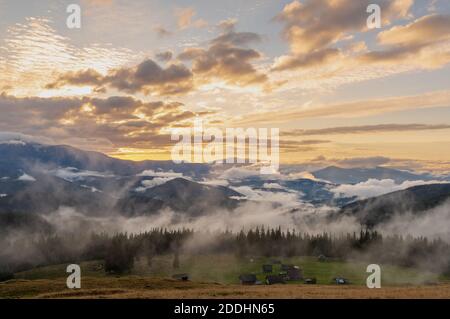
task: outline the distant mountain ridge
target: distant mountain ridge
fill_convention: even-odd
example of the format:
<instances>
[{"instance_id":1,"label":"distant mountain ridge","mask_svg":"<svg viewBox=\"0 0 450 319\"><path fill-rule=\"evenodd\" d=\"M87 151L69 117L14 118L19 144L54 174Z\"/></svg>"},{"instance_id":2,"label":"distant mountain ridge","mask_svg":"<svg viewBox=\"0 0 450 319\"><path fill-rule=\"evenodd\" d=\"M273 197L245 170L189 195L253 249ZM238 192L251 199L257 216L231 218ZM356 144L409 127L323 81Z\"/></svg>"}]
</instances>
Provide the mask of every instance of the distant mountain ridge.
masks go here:
<instances>
[{"instance_id":1,"label":"distant mountain ridge","mask_svg":"<svg viewBox=\"0 0 450 319\"><path fill-rule=\"evenodd\" d=\"M94 216L105 216L115 213L131 216L152 214L163 208L169 208L175 211L198 215L217 208L230 209L237 207L238 200L231 198L244 196L223 186L211 186L188 180L191 176L198 179L209 172L209 166L205 164L176 164L170 161L147 161L137 162L114 159L101 153L84 151L68 146L45 145L34 143L0 143L0 214L48 214L62 207L71 207L84 214ZM140 192L136 190L143 181L161 176L174 176L165 179L163 183ZM69 178L71 174L75 176L80 173L81 178Z\"/></svg>"},{"instance_id":2,"label":"distant mountain ridge","mask_svg":"<svg viewBox=\"0 0 450 319\"><path fill-rule=\"evenodd\" d=\"M39 175L34 174L35 181L4 180L0 182L0 190L4 196L0 197L0 214L7 213L47 214L55 211L61 207L71 207L86 215L95 216L106 216L117 213L130 217L155 214L161 209L169 208L176 212L181 212L187 215L201 215L219 208L226 209L235 209L240 201L235 198L244 196L226 187L205 185L182 178L176 178L159 185L149 188L144 191L138 191L135 186L148 177L133 177L114 179L106 179L112 182L116 179L117 188L111 186L107 192L85 184L90 184L95 180L70 182L50 175L43 174Z\"/></svg>"},{"instance_id":3,"label":"distant mountain ridge","mask_svg":"<svg viewBox=\"0 0 450 319\"><path fill-rule=\"evenodd\" d=\"M248 186L274 192L282 192L297 191L300 199L314 205L320 205L341 206L357 198L355 197L336 197L331 189L338 186L337 184L304 178L300 178L289 180L266 179L266 178L259 176L251 176L238 181L231 181L230 184L235 187ZM277 184L281 186L281 188L266 188L265 185Z\"/></svg>"},{"instance_id":4,"label":"distant mountain ridge","mask_svg":"<svg viewBox=\"0 0 450 319\"><path fill-rule=\"evenodd\" d=\"M156 211L165 208L169 208L174 211L183 212L189 216L198 216L216 209L221 208L230 210L236 208L239 202L238 197L244 197L243 195L226 187L205 185L197 183L181 178L176 178L161 184L140 192L132 189L127 195L118 202L117 206L117 210L130 217L151 214Z\"/></svg>"},{"instance_id":5,"label":"distant mountain ridge","mask_svg":"<svg viewBox=\"0 0 450 319\"><path fill-rule=\"evenodd\" d=\"M337 216L354 216L363 224L371 227L389 220L394 216L398 214L413 213L411 214L419 215L427 210L434 208L450 200L450 183L448 184L433 184L416 186L403 190L394 192L376 197L353 202L342 207Z\"/></svg>"},{"instance_id":6,"label":"distant mountain ridge","mask_svg":"<svg viewBox=\"0 0 450 319\"><path fill-rule=\"evenodd\" d=\"M115 159L97 152L88 152L67 146L42 145L35 143L0 143L0 211L4 223L10 221L14 214L21 218L15 222L20 225L26 221L27 214L45 215L54 211L61 207L72 207L78 212L92 216L106 216L117 213L129 217L155 214L162 209L167 209L184 214L188 217L195 217L222 209L233 210L242 202L246 201L245 197L239 193L239 188L260 192L264 196L270 193L289 193L297 196L299 201L319 206L324 205L342 207L338 215L354 215L365 225L374 225L387 220L400 211L420 212L440 204L450 196L450 184L424 185L366 200L353 202L356 198L337 198L332 189L343 183L360 183L370 178L385 179L392 179L399 183L405 180L430 180L436 178L426 174L421 174L380 167L372 169L345 169L331 166L313 173L319 180L302 178L292 179L280 179L255 176L235 180L225 181L227 186L214 186L203 182L207 178L211 168L208 164L175 164L169 161L152 161L134 162ZM30 223L44 228L44 223L34 218Z\"/></svg>"},{"instance_id":7,"label":"distant mountain ridge","mask_svg":"<svg viewBox=\"0 0 450 319\"><path fill-rule=\"evenodd\" d=\"M190 163L176 164L171 161L142 161L138 162L116 159L99 152L87 151L64 145L46 145L34 143L18 143L12 144L4 143L0 143L0 177L7 176L14 172L31 170L34 166L63 167L73 167L82 170L87 170L103 172L110 172L119 175L132 175L137 174L145 170L158 170L178 172L190 176L202 176L208 174L210 169L209 165Z\"/></svg>"},{"instance_id":8,"label":"distant mountain ridge","mask_svg":"<svg viewBox=\"0 0 450 319\"><path fill-rule=\"evenodd\" d=\"M376 179L380 180L385 179L392 179L397 183L401 183L408 181L422 180L427 181L432 180L437 178L429 174L418 174L406 171L390 168L383 167L367 168L342 168L334 166L330 166L313 172L313 174L316 178L328 181L337 184L355 184L364 182L370 179Z\"/></svg>"}]
</instances>

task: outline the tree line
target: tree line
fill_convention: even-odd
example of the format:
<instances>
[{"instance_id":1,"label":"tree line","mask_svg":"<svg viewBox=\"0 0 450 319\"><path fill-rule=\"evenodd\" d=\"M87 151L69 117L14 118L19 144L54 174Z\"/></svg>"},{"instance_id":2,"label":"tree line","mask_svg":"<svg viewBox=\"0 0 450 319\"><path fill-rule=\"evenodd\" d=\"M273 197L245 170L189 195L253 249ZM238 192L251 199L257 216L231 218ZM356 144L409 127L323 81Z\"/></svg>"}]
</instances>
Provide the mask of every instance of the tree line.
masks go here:
<instances>
[{"instance_id":1,"label":"tree line","mask_svg":"<svg viewBox=\"0 0 450 319\"><path fill-rule=\"evenodd\" d=\"M74 263L86 260L104 260L105 271L111 273L126 273L132 269L137 258L144 258L150 266L154 257L169 254L173 256L173 268L179 267L179 256L183 254L208 254L231 253L240 258L263 256L270 257L314 256L342 260L365 260L371 263L390 264L402 266L426 268L427 270L450 274L450 245L439 239L430 240L424 237L417 237L397 235L384 236L373 230L362 230L356 233L340 234L323 233L314 235L291 230L258 227L254 229L233 232L226 230L219 233L201 232L190 229L173 230L160 228L137 234L120 233L112 235L104 233L92 234L89 240L84 245L76 245L77 241L73 236L43 236L34 242L34 249L39 253L38 264L43 265L63 263ZM10 268L23 269L35 267L36 263L9 264Z\"/></svg>"}]
</instances>

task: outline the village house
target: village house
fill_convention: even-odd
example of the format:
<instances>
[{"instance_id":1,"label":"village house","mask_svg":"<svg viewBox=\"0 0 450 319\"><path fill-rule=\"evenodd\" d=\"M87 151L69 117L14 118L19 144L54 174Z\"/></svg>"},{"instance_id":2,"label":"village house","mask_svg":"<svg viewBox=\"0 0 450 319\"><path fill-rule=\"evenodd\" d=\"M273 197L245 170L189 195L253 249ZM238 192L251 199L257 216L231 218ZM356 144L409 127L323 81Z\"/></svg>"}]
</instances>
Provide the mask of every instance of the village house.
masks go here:
<instances>
[{"instance_id":1,"label":"village house","mask_svg":"<svg viewBox=\"0 0 450 319\"><path fill-rule=\"evenodd\" d=\"M297 266L295 266L293 267L288 269L287 272L287 276L288 280L292 281L296 281L304 279L303 278L303 273L301 269Z\"/></svg>"},{"instance_id":2,"label":"village house","mask_svg":"<svg viewBox=\"0 0 450 319\"><path fill-rule=\"evenodd\" d=\"M270 285L277 284L284 284L285 282L282 276L278 275L269 275L267 276L266 277L266 284Z\"/></svg>"},{"instance_id":3,"label":"village house","mask_svg":"<svg viewBox=\"0 0 450 319\"><path fill-rule=\"evenodd\" d=\"M263 273L272 273L273 271L273 266L269 264L266 264L262 266L262 269Z\"/></svg>"},{"instance_id":4,"label":"village house","mask_svg":"<svg viewBox=\"0 0 450 319\"><path fill-rule=\"evenodd\" d=\"M241 284L244 285L255 285L257 281L257 278L255 274L246 274L244 275L240 275L239 278Z\"/></svg>"}]
</instances>

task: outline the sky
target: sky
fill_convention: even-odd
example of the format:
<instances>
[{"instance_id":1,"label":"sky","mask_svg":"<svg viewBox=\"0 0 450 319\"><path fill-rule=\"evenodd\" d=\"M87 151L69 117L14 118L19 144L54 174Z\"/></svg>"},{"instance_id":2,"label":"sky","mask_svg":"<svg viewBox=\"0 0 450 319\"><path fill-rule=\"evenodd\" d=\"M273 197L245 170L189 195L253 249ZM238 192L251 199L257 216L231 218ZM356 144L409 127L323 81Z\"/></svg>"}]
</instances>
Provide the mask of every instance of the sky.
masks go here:
<instances>
[{"instance_id":1,"label":"sky","mask_svg":"<svg viewBox=\"0 0 450 319\"><path fill-rule=\"evenodd\" d=\"M99 151L118 158L134 160L153 159L170 159L171 128L190 127L195 119L201 118L208 127L280 128L281 163L342 163L346 161L363 165L384 165L420 170L448 172L450 165L450 3L446 0L324 0L278 1L269 0L227 1L130 1L110 0L50 1L0 0L0 136L15 133L45 141ZM74 3L81 7L81 28L67 28L67 6ZM367 6L377 3L381 9L381 28L367 28Z\"/></svg>"}]
</instances>

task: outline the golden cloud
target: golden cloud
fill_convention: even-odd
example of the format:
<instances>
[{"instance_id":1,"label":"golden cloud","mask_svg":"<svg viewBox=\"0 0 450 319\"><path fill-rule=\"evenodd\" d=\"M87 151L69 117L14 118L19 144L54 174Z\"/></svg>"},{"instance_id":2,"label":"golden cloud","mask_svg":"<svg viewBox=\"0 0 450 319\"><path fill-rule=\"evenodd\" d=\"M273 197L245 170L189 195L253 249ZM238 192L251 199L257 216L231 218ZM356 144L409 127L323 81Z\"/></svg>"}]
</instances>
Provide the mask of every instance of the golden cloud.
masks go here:
<instances>
[{"instance_id":1,"label":"golden cloud","mask_svg":"<svg viewBox=\"0 0 450 319\"><path fill-rule=\"evenodd\" d=\"M192 61L192 71L201 83L208 83L216 79L221 80L233 85L247 85L260 84L267 81L267 76L259 71L252 65L252 61L261 58L261 54L257 51L246 46L252 43L261 41L261 37L258 34L249 32L238 32L228 29L228 32L222 34L218 37L210 41L210 45L207 49L197 48L188 48L178 55L178 59Z\"/></svg>"},{"instance_id":2,"label":"golden cloud","mask_svg":"<svg viewBox=\"0 0 450 319\"><path fill-rule=\"evenodd\" d=\"M188 68L181 64L172 64L164 69L151 59L147 59L135 67L131 68L125 67L109 71L107 75L103 76L94 70L89 70L67 73L60 76L53 82L45 86L48 88L59 88L68 85L90 85L99 88L104 86L108 86L129 93L141 92L145 94L164 95L174 95L188 92L193 89L192 73Z\"/></svg>"},{"instance_id":3,"label":"golden cloud","mask_svg":"<svg viewBox=\"0 0 450 319\"><path fill-rule=\"evenodd\" d=\"M309 130L300 129L287 131L282 133L283 136L302 136L325 135L348 134L361 134L370 133L393 132L413 131L436 130L450 129L450 124L440 124L436 125L424 124L379 124L377 125L347 126L337 127L333 127L318 129L307 129Z\"/></svg>"},{"instance_id":4,"label":"golden cloud","mask_svg":"<svg viewBox=\"0 0 450 319\"><path fill-rule=\"evenodd\" d=\"M280 71L302 67L309 67L328 62L326 57L337 53L332 50L332 46L341 40L345 39L352 32L361 32L367 30L367 17L366 8L374 2L370 0L361 0L357 1L351 0L307 0L304 4L296 0L285 6L283 10L275 19L284 24L283 35L290 45L291 51L290 55L279 58L274 66L274 71ZM394 19L406 16L413 3L413 0L380 0L376 2L381 8L385 25L390 23Z\"/></svg>"},{"instance_id":5,"label":"golden cloud","mask_svg":"<svg viewBox=\"0 0 450 319\"><path fill-rule=\"evenodd\" d=\"M284 123L306 118L335 117L357 117L411 109L438 107L450 107L450 90L445 90L411 96L404 96L357 101L334 104L310 106L302 109L301 107L279 110L268 112L250 114L241 119L236 120L236 124L241 125L251 123L255 124Z\"/></svg>"},{"instance_id":6,"label":"golden cloud","mask_svg":"<svg viewBox=\"0 0 450 319\"><path fill-rule=\"evenodd\" d=\"M197 19L195 20L193 19L196 14L196 13L193 8L188 7L190 8L182 8L176 9L175 14L177 18L177 22L179 29L185 29L191 27L201 28L207 26L208 24L205 20L201 19Z\"/></svg>"},{"instance_id":7,"label":"golden cloud","mask_svg":"<svg viewBox=\"0 0 450 319\"><path fill-rule=\"evenodd\" d=\"M75 136L79 141L84 140L88 146L90 139L108 141L109 147L135 147L160 149L171 145L170 135L164 133L167 128L182 125L194 118L199 114L186 110L183 104L177 102L167 103L161 101L149 102L144 102L129 96L113 96L105 99L101 98L40 98L34 97L22 98L1 94L0 99L0 109L3 115L0 119L0 131L22 132L29 135L38 136L46 136L60 143L71 140Z\"/></svg>"},{"instance_id":8,"label":"golden cloud","mask_svg":"<svg viewBox=\"0 0 450 319\"><path fill-rule=\"evenodd\" d=\"M434 14L422 17L409 24L402 26L396 26L386 31L381 32L377 38L379 43L387 47L386 50L369 52L359 57L360 63L404 63L407 61L412 64L427 68L435 68L443 66L450 62L450 16Z\"/></svg>"}]
</instances>

